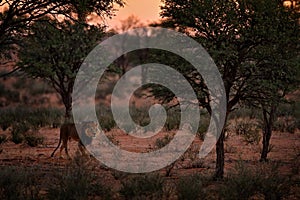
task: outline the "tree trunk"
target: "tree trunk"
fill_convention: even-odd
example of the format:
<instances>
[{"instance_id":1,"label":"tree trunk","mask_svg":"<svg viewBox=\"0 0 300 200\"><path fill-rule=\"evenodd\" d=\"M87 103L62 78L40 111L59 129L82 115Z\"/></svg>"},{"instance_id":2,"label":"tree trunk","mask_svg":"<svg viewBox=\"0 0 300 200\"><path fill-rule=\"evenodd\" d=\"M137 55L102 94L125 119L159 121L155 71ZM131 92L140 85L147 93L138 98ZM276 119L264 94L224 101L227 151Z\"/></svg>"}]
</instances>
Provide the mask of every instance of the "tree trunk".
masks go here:
<instances>
[{"instance_id":1,"label":"tree trunk","mask_svg":"<svg viewBox=\"0 0 300 200\"><path fill-rule=\"evenodd\" d=\"M272 105L269 113L266 108L263 108L263 139L262 143L263 147L262 149L260 161L263 162L267 161L267 157L269 152L269 147L270 141L272 134L273 123L274 119L275 111L275 106Z\"/></svg>"},{"instance_id":2,"label":"tree trunk","mask_svg":"<svg viewBox=\"0 0 300 200\"><path fill-rule=\"evenodd\" d=\"M73 93L69 92L65 94L60 95L62 96L62 98L65 108L65 123L70 122L72 118L72 94Z\"/></svg>"},{"instance_id":3,"label":"tree trunk","mask_svg":"<svg viewBox=\"0 0 300 200\"><path fill-rule=\"evenodd\" d=\"M217 156L216 163L216 167L215 172L214 179L222 179L224 175L224 144L225 132L225 128L223 128L220 136L216 144L216 152Z\"/></svg>"}]
</instances>

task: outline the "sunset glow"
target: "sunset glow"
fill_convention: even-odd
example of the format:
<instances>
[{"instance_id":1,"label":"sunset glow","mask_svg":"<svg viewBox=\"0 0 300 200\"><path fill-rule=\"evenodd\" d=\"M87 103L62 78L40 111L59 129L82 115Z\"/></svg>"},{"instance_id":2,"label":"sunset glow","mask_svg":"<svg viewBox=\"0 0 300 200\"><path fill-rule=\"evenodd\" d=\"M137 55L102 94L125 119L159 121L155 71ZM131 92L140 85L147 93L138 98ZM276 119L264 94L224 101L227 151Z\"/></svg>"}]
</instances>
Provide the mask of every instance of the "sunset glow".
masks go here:
<instances>
[{"instance_id":1,"label":"sunset glow","mask_svg":"<svg viewBox=\"0 0 300 200\"><path fill-rule=\"evenodd\" d=\"M111 20L107 19L107 24L112 28L118 26L120 22L120 20L125 20L128 16L133 15L137 17L139 19L145 24L153 22L159 20L159 16L161 0L126 0L126 5L122 8L118 8L118 12L117 10L116 15Z\"/></svg>"}]
</instances>

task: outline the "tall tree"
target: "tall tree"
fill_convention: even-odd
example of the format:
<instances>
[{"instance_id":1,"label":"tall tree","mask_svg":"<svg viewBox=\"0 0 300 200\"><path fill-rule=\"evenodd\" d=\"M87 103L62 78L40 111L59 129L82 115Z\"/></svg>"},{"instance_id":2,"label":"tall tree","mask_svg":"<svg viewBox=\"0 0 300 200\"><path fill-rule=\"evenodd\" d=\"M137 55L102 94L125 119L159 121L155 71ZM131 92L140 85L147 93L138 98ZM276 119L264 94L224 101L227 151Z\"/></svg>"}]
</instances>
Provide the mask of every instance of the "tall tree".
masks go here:
<instances>
[{"instance_id":1,"label":"tall tree","mask_svg":"<svg viewBox=\"0 0 300 200\"><path fill-rule=\"evenodd\" d=\"M252 98L254 83L262 84L256 81L258 76L262 82L265 78L270 83L274 76L263 76L261 71L262 67L269 67L258 64L257 56L259 51L264 48L268 49L272 47L272 44L278 47L284 43L280 38L284 35L287 44L296 38L291 35L299 31L296 25L296 21L293 17L293 13L283 7L283 4L278 1L268 0L168 0L164 0L161 14L166 20L164 25L175 28L193 37L197 40L205 47L212 57L217 65L222 76L224 83L227 101L227 111L226 118L238 103L246 99ZM216 165L215 178L222 178L224 174L224 127L216 145ZM201 79L193 77L192 72L189 72L195 81L195 85L203 94L198 96L207 96L207 90L204 83L201 85ZM200 103L210 111L208 98L199 98ZM293 55L297 52L292 48L286 50ZM273 70L283 70L279 66ZM275 61L269 59L270 65ZM271 39L268 37L272 35Z\"/></svg>"},{"instance_id":2,"label":"tall tree","mask_svg":"<svg viewBox=\"0 0 300 200\"><path fill-rule=\"evenodd\" d=\"M7 52L13 47L11 46L18 43L17 35L24 32L34 22L40 20L43 16L47 15L55 18L60 15L69 19L78 21L85 22L88 14L95 13L102 17L111 17L114 13L115 9L114 8L115 5L124 6L124 0L68 0L38 0L40 1L32 0L2 0L0 3L1 12L0 13L0 55L8 55Z\"/></svg>"},{"instance_id":3,"label":"tall tree","mask_svg":"<svg viewBox=\"0 0 300 200\"><path fill-rule=\"evenodd\" d=\"M78 23L73 23L69 21L59 22L47 19L48 20L34 24L29 35L24 37L22 47L20 51L20 61L18 64L22 71L34 78L38 77L48 81L59 94L65 107L65 116L66 120L69 120L71 116L72 106L72 95L74 82L78 71L84 59L103 37L104 33L103 29L95 26L88 26Z\"/></svg>"}]
</instances>

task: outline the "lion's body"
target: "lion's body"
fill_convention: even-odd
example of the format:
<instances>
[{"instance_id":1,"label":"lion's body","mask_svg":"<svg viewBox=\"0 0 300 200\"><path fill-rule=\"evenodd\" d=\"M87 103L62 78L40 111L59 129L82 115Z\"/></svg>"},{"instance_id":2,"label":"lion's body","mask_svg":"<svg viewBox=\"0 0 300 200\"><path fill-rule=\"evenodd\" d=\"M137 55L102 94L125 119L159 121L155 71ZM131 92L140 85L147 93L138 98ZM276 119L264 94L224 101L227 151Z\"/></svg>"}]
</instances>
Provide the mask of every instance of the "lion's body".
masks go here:
<instances>
[{"instance_id":1,"label":"lion's body","mask_svg":"<svg viewBox=\"0 0 300 200\"><path fill-rule=\"evenodd\" d=\"M73 140L78 142L78 147L82 154L85 154L85 148L84 144L86 145L91 143L92 139L96 134L100 132L98 128L98 127L97 123L91 122L84 122L76 125L72 123L67 124L63 124L60 129L60 137L58 146L56 148L51 155L52 158L59 147L61 145L60 152L60 156L63 149L65 149L65 152L69 159L70 157L68 153L68 141L72 139ZM76 127L77 126L79 132L78 134ZM62 146L61 143L61 141L62 142ZM79 136L80 133L80 138Z\"/></svg>"}]
</instances>

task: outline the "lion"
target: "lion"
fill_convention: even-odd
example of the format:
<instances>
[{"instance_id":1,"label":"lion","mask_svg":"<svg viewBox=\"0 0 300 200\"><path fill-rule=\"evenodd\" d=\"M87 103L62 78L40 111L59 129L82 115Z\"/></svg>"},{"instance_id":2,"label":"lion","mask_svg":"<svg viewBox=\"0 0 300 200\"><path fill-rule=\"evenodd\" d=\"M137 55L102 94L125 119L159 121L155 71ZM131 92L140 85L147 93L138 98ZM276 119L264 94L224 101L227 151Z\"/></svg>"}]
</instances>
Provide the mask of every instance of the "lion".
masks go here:
<instances>
[{"instance_id":1,"label":"lion","mask_svg":"<svg viewBox=\"0 0 300 200\"><path fill-rule=\"evenodd\" d=\"M60 128L60 137L58 145L51 155L52 158L59 147L60 145L61 145L60 151L60 157L62 157L61 154L62 150L65 149L65 152L69 160L70 159L71 159L68 153L68 149L67 144L68 146L68 140L74 139L72 140L78 141L78 147L82 154L82 155L86 155L85 151L85 147L84 144L86 145L91 143L93 138L100 132L98 125L98 123L94 122L84 122L77 124L71 123L63 124ZM76 127L76 126L79 127L78 133ZM79 136L78 134L80 134L80 138ZM61 144L61 140L62 142L62 146Z\"/></svg>"}]
</instances>

